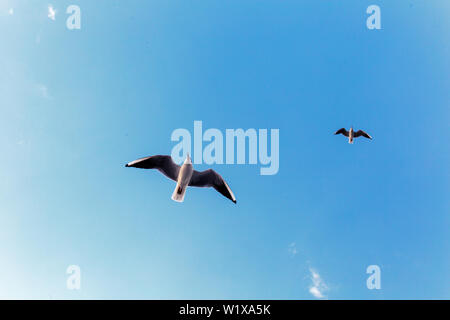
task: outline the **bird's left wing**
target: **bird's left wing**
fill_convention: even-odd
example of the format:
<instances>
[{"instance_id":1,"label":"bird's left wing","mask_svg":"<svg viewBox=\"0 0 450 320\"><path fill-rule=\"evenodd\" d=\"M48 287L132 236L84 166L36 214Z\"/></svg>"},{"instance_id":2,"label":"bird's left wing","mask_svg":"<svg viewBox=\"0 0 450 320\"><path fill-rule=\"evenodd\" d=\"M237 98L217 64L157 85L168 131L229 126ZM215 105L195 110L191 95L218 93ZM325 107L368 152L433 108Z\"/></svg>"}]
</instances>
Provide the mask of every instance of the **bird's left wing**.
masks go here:
<instances>
[{"instance_id":1,"label":"bird's left wing","mask_svg":"<svg viewBox=\"0 0 450 320\"><path fill-rule=\"evenodd\" d=\"M218 173L211 169L209 169L201 172L194 170L193 174L189 183L189 186L196 187L212 187L224 196L236 203L236 199L233 193L225 181Z\"/></svg>"},{"instance_id":2,"label":"bird's left wing","mask_svg":"<svg viewBox=\"0 0 450 320\"><path fill-rule=\"evenodd\" d=\"M341 134L347 137L348 137L349 133L345 128L342 128L338 130L334 133L336 135Z\"/></svg>"},{"instance_id":3,"label":"bird's left wing","mask_svg":"<svg viewBox=\"0 0 450 320\"><path fill-rule=\"evenodd\" d=\"M125 165L127 167L132 167L146 169L156 169L172 180L177 181L178 176L180 168L180 166L173 162L172 158L167 155L156 155L135 160Z\"/></svg>"},{"instance_id":4,"label":"bird's left wing","mask_svg":"<svg viewBox=\"0 0 450 320\"><path fill-rule=\"evenodd\" d=\"M359 131L355 132L354 137L358 137L362 136L368 138L368 139L372 139L372 137L368 134L362 130L357 130Z\"/></svg>"}]
</instances>

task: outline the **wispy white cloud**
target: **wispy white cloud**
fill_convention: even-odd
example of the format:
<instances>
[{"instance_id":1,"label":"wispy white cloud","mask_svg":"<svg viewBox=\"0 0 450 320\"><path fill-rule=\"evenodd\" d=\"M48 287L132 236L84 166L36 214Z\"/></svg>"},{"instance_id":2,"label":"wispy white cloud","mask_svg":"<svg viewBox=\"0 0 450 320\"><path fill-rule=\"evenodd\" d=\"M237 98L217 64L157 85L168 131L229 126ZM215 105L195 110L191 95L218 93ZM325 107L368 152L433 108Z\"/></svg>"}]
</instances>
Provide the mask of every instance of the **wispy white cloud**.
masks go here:
<instances>
[{"instance_id":1,"label":"wispy white cloud","mask_svg":"<svg viewBox=\"0 0 450 320\"><path fill-rule=\"evenodd\" d=\"M11 15L15 14L14 13L14 9L12 8L11 8L8 10L8 14Z\"/></svg>"},{"instance_id":2,"label":"wispy white cloud","mask_svg":"<svg viewBox=\"0 0 450 320\"><path fill-rule=\"evenodd\" d=\"M289 253L292 257L296 255L297 253L298 255L298 251L296 247L296 243L294 242L293 242L288 246L288 251Z\"/></svg>"},{"instance_id":3,"label":"wispy white cloud","mask_svg":"<svg viewBox=\"0 0 450 320\"><path fill-rule=\"evenodd\" d=\"M320 275L317 271L311 268L310 267L311 279L312 283L309 288L309 292L316 298L321 299L327 298L326 297L325 291L326 293L328 291L328 287L323 280Z\"/></svg>"},{"instance_id":4,"label":"wispy white cloud","mask_svg":"<svg viewBox=\"0 0 450 320\"><path fill-rule=\"evenodd\" d=\"M50 20L55 20L56 14L56 10L51 6L53 5L49 5L48 8L48 18L52 19Z\"/></svg>"}]
</instances>

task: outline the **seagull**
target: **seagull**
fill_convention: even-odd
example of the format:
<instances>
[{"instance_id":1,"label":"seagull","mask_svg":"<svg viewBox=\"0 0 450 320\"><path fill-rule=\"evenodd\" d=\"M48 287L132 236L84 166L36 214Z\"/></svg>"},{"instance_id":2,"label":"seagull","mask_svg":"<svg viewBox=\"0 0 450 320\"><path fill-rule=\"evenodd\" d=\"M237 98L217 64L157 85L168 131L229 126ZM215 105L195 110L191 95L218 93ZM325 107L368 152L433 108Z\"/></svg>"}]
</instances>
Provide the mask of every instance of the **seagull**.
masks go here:
<instances>
[{"instance_id":1,"label":"seagull","mask_svg":"<svg viewBox=\"0 0 450 320\"><path fill-rule=\"evenodd\" d=\"M194 170L189 153L182 166L177 165L172 159L171 156L165 155L157 155L138 159L128 163L124 167L132 167L146 169L157 169L168 178L177 182L176 187L172 195L172 200L183 203L186 190L188 186L195 187L212 187L224 196L236 203L236 198L226 182L218 173L211 169L206 170L201 172Z\"/></svg>"},{"instance_id":2,"label":"seagull","mask_svg":"<svg viewBox=\"0 0 450 320\"><path fill-rule=\"evenodd\" d=\"M344 128L342 128L336 131L334 135L341 134L347 137L348 137L348 141L351 145L353 142L353 138L356 138L362 136L369 139L372 139L372 137L368 134L362 130L359 130L355 132L351 126L350 131L348 131Z\"/></svg>"}]
</instances>

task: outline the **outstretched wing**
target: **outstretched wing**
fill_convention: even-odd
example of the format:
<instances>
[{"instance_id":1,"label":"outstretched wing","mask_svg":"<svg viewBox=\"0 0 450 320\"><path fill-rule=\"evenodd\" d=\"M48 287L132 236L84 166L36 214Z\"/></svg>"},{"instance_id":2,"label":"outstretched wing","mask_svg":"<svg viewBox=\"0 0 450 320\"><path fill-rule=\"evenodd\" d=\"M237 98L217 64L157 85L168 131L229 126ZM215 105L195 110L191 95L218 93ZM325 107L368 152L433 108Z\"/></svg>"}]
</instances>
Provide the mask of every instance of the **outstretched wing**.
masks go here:
<instances>
[{"instance_id":1,"label":"outstretched wing","mask_svg":"<svg viewBox=\"0 0 450 320\"><path fill-rule=\"evenodd\" d=\"M177 181L178 176L180 168L180 166L173 162L172 157L165 155L156 155L135 160L125 165L127 167L132 167L146 169L156 169L172 180Z\"/></svg>"},{"instance_id":2,"label":"outstretched wing","mask_svg":"<svg viewBox=\"0 0 450 320\"><path fill-rule=\"evenodd\" d=\"M349 136L349 132L344 128L342 128L338 130L333 134L337 135L338 134L342 134L347 137Z\"/></svg>"},{"instance_id":3,"label":"outstretched wing","mask_svg":"<svg viewBox=\"0 0 450 320\"><path fill-rule=\"evenodd\" d=\"M357 130L359 131L355 132L354 137L358 137L362 136L369 139L372 139L372 137L368 134L362 130Z\"/></svg>"},{"instance_id":4,"label":"outstretched wing","mask_svg":"<svg viewBox=\"0 0 450 320\"><path fill-rule=\"evenodd\" d=\"M236 199L234 195L228 185L220 175L212 169L209 169L201 172L194 170L193 174L189 183L189 186L196 187L212 187L224 196L236 203Z\"/></svg>"}]
</instances>

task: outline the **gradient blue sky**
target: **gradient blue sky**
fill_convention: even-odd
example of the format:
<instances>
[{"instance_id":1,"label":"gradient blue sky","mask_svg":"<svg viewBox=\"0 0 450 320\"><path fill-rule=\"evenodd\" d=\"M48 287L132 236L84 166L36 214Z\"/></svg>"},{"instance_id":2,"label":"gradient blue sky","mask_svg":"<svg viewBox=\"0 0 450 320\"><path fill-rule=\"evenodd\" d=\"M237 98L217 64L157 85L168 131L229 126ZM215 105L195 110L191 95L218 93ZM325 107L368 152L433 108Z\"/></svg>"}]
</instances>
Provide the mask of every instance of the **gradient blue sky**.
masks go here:
<instances>
[{"instance_id":1,"label":"gradient blue sky","mask_svg":"<svg viewBox=\"0 0 450 320\"><path fill-rule=\"evenodd\" d=\"M17 1L5 0L0 3L0 298L87 299L109 298L192 299L314 299L309 290L313 283L311 269L320 276L322 294L329 299L351 299L450 298L449 196L450 4L449 0L253 1ZM227 179L239 202L235 205L212 190L189 189L183 205L169 199L175 185L157 172L124 168L125 163L142 156L171 153L170 134L177 128L193 129L193 120L202 120L204 128L280 128L280 170L276 176L260 176L259 165L213 165ZM332 134L336 129L353 125L370 133L374 140L358 139L353 146ZM382 30L369 31L366 27L366 8L373 3L381 6ZM381 267L382 290L366 289L366 267L374 263ZM81 30L67 30L65 9L72 3L81 7ZM81 266L81 291L66 289L66 268L73 264ZM57 10L55 21L46 17L49 3Z\"/></svg>"}]
</instances>

